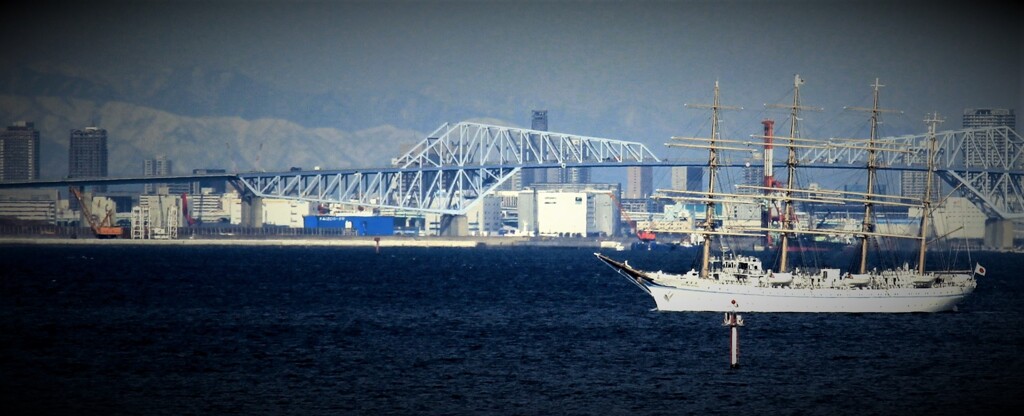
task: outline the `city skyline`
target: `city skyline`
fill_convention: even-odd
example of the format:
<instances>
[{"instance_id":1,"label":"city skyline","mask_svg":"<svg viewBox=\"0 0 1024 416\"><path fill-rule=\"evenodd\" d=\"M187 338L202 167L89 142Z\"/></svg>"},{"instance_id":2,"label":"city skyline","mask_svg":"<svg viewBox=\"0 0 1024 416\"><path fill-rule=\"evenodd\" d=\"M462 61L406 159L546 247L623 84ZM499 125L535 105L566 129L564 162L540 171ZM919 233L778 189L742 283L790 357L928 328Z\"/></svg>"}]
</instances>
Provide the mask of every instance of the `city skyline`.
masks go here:
<instances>
[{"instance_id":1,"label":"city skyline","mask_svg":"<svg viewBox=\"0 0 1024 416\"><path fill-rule=\"evenodd\" d=\"M822 113L806 114L801 130L804 137L862 137L867 118L843 106L865 106L875 77L883 82L882 105L904 113L884 118L882 136L924 132L923 115L935 111L952 121L966 108L1020 108L1022 92L1019 12L964 3L804 2L454 2L222 2L192 3L155 1L125 7L124 3L69 4L43 14L44 3L15 12L23 24L4 27L7 54L0 62L6 81L0 84L0 117L34 121L42 133L43 172L52 171L63 145L59 132L94 122L110 131L111 175L138 172L133 155L166 153L184 170L221 165L230 171L285 170L291 166L360 167L385 166L395 149L422 139L441 123L475 120L528 127L530 110L549 110L553 131L643 142L663 158L699 161L700 152L663 147L669 136L706 134L708 113L683 106L710 102L712 83L721 81L724 104L745 107L723 118L724 133L740 137L758 132L762 118L774 118L782 129L787 114L767 111L761 105L785 102L795 72L806 80L801 96L806 104L826 108ZM625 170L595 169L592 181L625 180ZM659 174L657 188L667 182L667 174ZM955 122L939 129L956 129Z\"/></svg>"}]
</instances>

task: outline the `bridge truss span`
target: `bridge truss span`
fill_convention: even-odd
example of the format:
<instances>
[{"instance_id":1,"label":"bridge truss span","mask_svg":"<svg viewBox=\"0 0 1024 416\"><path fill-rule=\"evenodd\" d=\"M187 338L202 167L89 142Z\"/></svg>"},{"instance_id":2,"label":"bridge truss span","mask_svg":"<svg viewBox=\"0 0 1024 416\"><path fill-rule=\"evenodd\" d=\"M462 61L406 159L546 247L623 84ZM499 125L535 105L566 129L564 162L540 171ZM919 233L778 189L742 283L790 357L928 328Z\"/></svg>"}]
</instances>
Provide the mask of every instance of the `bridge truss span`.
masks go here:
<instances>
[{"instance_id":1,"label":"bridge truss span","mask_svg":"<svg viewBox=\"0 0 1024 416\"><path fill-rule=\"evenodd\" d=\"M445 123L412 149L393 161L394 166L404 168L462 166L526 166L542 164L559 166L564 165L598 164L632 162L639 163L659 160L647 147L640 143L552 132L465 122L454 124Z\"/></svg>"},{"instance_id":2,"label":"bridge truss span","mask_svg":"<svg viewBox=\"0 0 1024 416\"><path fill-rule=\"evenodd\" d=\"M959 189L990 217L1015 220L1024 218L1024 140L1012 128L1001 126L937 132L935 136L938 151L935 157L937 174L952 186ZM922 171L926 170L930 136L926 134L878 138L874 146L880 169ZM867 140L851 145L850 141L831 141L818 148L804 150L800 157L801 164L807 166L829 166L839 164L853 165L866 163L868 151Z\"/></svg>"},{"instance_id":3,"label":"bridge truss span","mask_svg":"<svg viewBox=\"0 0 1024 416\"><path fill-rule=\"evenodd\" d=\"M614 165L633 166L660 162L648 148L640 143L474 123L463 122L444 125L403 155L392 160L393 168L378 169L239 174L240 186L258 197L304 200L322 203L339 203L377 208L455 215L465 214L482 196L492 192L522 169L585 166L589 167Z\"/></svg>"},{"instance_id":4,"label":"bridge truss span","mask_svg":"<svg viewBox=\"0 0 1024 416\"><path fill-rule=\"evenodd\" d=\"M502 183L518 169L509 167L482 167L478 168L438 168L331 171L266 174L239 174L240 185L257 197L301 200L322 203L342 203L356 206L448 214L463 213L475 199Z\"/></svg>"}]
</instances>

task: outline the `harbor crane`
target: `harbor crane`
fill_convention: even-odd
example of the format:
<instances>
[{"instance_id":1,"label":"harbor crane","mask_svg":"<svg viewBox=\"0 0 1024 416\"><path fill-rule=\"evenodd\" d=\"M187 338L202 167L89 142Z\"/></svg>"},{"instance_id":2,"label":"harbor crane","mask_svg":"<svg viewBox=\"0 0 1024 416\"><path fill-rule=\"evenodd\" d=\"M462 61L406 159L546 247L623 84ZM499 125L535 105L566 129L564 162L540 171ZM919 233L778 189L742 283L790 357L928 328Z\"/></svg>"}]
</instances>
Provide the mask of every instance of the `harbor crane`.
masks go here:
<instances>
[{"instance_id":1,"label":"harbor crane","mask_svg":"<svg viewBox=\"0 0 1024 416\"><path fill-rule=\"evenodd\" d=\"M636 236L641 243L648 244L656 240L656 234L652 231L644 229L644 230L639 229L637 221L633 220L625 208L615 194L612 192L611 197L617 206L622 216L626 221L630 228L630 232L636 235Z\"/></svg>"},{"instance_id":2,"label":"harbor crane","mask_svg":"<svg viewBox=\"0 0 1024 416\"><path fill-rule=\"evenodd\" d=\"M89 203L86 203L79 188L72 185L69 189L71 194L75 197L78 202L83 215L88 223L95 236L102 239L115 238L120 238L123 232L122 227L115 225L113 219L114 210L108 210L105 216L100 220L92 214Z\"/></svg>"}]
</instances>

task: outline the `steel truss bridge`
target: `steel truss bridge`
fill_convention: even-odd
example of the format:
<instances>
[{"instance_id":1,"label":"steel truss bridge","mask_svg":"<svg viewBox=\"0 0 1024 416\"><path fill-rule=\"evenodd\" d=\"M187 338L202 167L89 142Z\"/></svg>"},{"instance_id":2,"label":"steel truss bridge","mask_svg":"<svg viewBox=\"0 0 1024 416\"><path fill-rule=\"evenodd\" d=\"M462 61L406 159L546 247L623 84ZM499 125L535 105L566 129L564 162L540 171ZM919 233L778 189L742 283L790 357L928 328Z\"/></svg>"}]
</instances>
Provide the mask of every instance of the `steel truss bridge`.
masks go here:
<instances>
[{"instance_id":1,"label":"steel truss bridge","mask_svg":"<svg viewBox=\"0 0 1024 416\"><path fill-rule=\"evenodd\" d=\"M580 167L635 166L661 163L659 159L642 143L465 122L455 124L444 124L406 153L394 159L392 168L372 170L347 170L265 174L257 173L238 174L238 180L245 189L258 197L293 199L329 203L339 203L407 211L457 215L463 214L481 197L495 190L523 169Z\"/></svg>"},{"instance_id":2,"label":"steel truss bridge","mask_svg":"<svg viewBox=\"0 0 1024 416\"><path fill-rule=\"evenodd\" d=\"M1013 220L1024 219L1024 139L1009 127L986 127L962 130L935 132L936 148L935 162L937 175L968 198L991 218ZM876 159L880 169L911 171L926 171L930 134L921 134L882 138L875 141ZM837 166L865 167L868 153L867 140L862 140L859 146L850 146L851 142L847 141L819 149L807 149L800 153L800 164L821 167ZM776 147L785 147L781 142Z\"/></svg>"},{"instance_id":3,"label":"steel truss bridge","mask_svg":"<svg viewBox=\"0 0 1024 416\"><path fill-rule=\"evenodd\" d=\"M292 199L326 204L338 203L408 212L462 215L483 197L524 169L587 167L667 166L693 166L698 164L663 161L642 143L466 122L441 126L409 151L392 160L392 167L376 169L323 170L290 172L258 172L206 175L180 175L169 177L91 178L0 183L0 189L57 186L147 183L189 182L205 179L228 179L247 197ZM1002 219L1024 219L1024 139L1007 126L937 132L937 174L968 197L990 217ZM880 170L925 171L930 135L922 134L877 139L874 145ZM799 166L815 168L863 169L868 154L866 139L863 146L851 146L849 141L818 149L798 150ZM778 139L775 148L785 148L784 139ZM758 151L758 143L751 143L751 151Z\"/></svg>"},{"instance_id":4,"label":"steel truss bridge","mask_svg":"<svg viewBox=\"0 0 1024 416\"><path fill-rule=\"evenodd\" d=\"M241 185L255 196L359 205L417 212L431 212L455 215L464 214L480 197L494 190L521 170L543 168L635 166L678 166L686 164L663 161L641 143L463 122L443 125L411 150L394 160L394 168L374 170L321 171L288 173L247 173L238 175ZM1007 126L936 132L937 147L936 162L938 175L969 198L990 217L1004 219L1024 219L1024 139ZM928 134L882 138L875 141L876 159L881 170L925 171L930 138ZM862 169L868 156L867 145L852 146L847 140L834 146L798 151L802 167Z\"/></svg>"}]
</instances>

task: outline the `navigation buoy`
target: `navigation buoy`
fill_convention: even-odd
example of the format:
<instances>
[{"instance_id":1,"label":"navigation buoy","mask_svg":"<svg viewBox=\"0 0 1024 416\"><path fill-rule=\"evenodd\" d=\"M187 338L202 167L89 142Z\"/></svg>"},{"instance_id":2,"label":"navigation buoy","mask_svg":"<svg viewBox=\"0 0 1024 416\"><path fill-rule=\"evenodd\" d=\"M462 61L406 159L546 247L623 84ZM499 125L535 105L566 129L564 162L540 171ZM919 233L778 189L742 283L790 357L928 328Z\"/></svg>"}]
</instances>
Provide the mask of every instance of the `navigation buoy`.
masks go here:
<instances>
[{"instance_id":1,"label":"navigation buoy","mask_svg":"<svg viewBox=\"0 0 1024 416\"><path fill-rule=\"evenodd\" d=\"M730 343L730 368L735 369L739 368L738 359L738 327L739 327L744 325L742 316L735 312L739 307L738 303L734 300L730 301L735 309L733 312L726 312L723 325L730 327L731 336Z\"/></svg>"}]
</instances>

